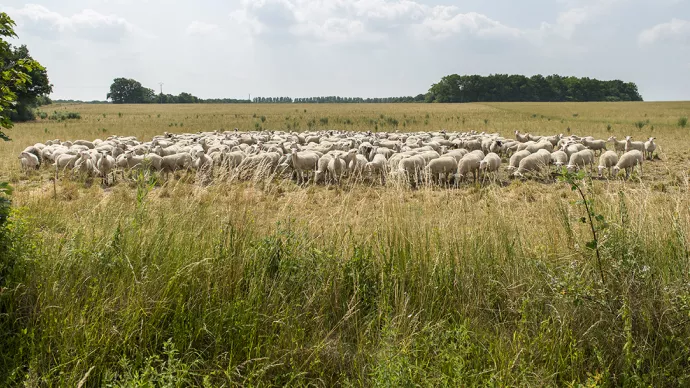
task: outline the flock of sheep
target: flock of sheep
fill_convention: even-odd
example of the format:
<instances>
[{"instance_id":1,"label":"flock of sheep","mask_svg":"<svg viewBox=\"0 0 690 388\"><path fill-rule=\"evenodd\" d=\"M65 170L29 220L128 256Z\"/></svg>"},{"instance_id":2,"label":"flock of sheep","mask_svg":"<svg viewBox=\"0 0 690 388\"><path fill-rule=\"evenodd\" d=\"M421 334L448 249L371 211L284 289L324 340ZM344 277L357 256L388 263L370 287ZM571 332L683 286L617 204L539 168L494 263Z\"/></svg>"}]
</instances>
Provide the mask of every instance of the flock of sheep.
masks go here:
<instances>
[{"instance_id":1,"label":"flock of sheep","mask_svg":"<svg viewBox=\"0 0 690 388\"><path fill-rule=\"evenodd\" d=\"M91 177L101 176L106 184L115 179L115 173L145 169L158 172L166 179L171 172L190 170L208 177L234 176L239 177L291 174L298 182L337 183L347 176L385 183L388 178L395 178L414 186L424 182L455 184L472 177L475 182L481 176L495 178L506 159L508 173L515 177L536 176L549 171L550 166L565 167L570 171L588 168L593 173L597 153L599 155L598 174L615 178L623 169L627 179L636 166L641 172L644 159L652 159L656 148L654 137L640 143L628 137L622 142L613 137L606 140L571 135L537 136L515 132L515 139L502 138L498 133L452 132L381 133L325 131L296 133L274 131L242 132L236 131L187 134L165 134L143 143L133 137L110 136L106 140L46 141L26 148L19 157L23 170L38 169L43 165L53 165L56 175L68 171ZM609 142L613 145L612 150L606 149Z\"/></svg>"}]
</instances>

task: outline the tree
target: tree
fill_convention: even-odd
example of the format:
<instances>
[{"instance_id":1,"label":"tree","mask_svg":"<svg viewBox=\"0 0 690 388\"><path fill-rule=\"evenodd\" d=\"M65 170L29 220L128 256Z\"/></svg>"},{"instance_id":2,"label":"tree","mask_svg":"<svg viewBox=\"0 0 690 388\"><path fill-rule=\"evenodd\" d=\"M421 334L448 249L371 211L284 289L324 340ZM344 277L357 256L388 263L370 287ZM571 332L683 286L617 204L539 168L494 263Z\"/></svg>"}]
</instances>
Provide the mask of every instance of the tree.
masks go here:
<instances>
[{"instance_id":1,"label":"tree","mask_svg":"<svg viewBox=\"0 0 690 388\"><path fill-rule=\"evenodd\" d=\"M45 98L52 92L53 86L49 81L46 69L42 67L32 67L31 71L27 72L31 79L30 84L17 92L17 104L11 112L11 120L14 122L21 122L34 120L35 116L33 109L45 102ZM23 45L18 47L14 47L12 51L12 60L16 62L23 60L36 62L31 56L27 47Z\"/></svg>"},{"instance_id":2,"label":"tree","mask_svg":"<svg viewBox=\"0 0 690 388\"><path fill-rule=\"evenodd\" d=\"M14 28L17 24L5 13L0 13L0 138L8 142L9 138L2 130L12 128L11 111L16 107L18 95L26 92L30 88L32 80L31 72L45 70L38 62L29 57L17 59L14 55L13 47L4 39L17 37Z\"/></svg>"},{"instance_id":3,"label":"tree","mask_svg":"<svg viewBox=\"0 0 690 388\"><path fill-rule=\"evenodd\" d=\"M114 104L122 104L126 103L131 104L140 103L155 102L156 98L155 92L151 89L145 88L137 80L122 78L115 78L110 88L110 93L107 94L107 99L111 99Z\"/></svg>"}]
</instances>

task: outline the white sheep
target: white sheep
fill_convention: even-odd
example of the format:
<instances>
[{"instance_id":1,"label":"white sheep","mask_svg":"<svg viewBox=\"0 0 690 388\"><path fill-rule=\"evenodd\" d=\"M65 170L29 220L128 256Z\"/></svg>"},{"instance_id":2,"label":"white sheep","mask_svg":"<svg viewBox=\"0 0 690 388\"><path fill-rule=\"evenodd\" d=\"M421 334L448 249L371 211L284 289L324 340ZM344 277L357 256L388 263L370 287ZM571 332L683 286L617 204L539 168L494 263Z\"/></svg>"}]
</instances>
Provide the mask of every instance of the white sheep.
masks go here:
<instances>
[{"instance_id":1,"label":"white sheep","mask_svg":"<svg viewBox=\"0 0 690 388\"><path fill-rule=\"evenodd\" d=\"M613 167L613 172L614 176L618 175L621 169L625 169L626 175L627 180L634 169L635 166L639 166L640 172L640 177L642 174L642 165L644 158L643 153L638 150L631 150L622 155L619 160L615 167Z\"/></svg>"},{"instance_id":2,"label":"white sheep","mask_svg":"<svg viewBox=\"0 0 690 388\"><path fill-rule=\"evenodd\" d=\"M456 173L458 168L458 164L457 160L453 157L449 156L444 156L432 160L428 163L427 168L431 180L439 183L443 182L447 182L448 175Z\"/></svg>"},{"instance_id":3,"label":"white sheep","mask_svg":"<svg viewBox=\"0 0 690 388\"><path fill-rule=\"evenodd\" d=\"M595 152L599 151L600 154L604 152L607 148L606 145L606 141L602 140L591 140L587 138L583 138L585 139L582 139L582 144L586 147Z\"/></svg>"},{"instance_id":4,"label":"white sheep","mask_svg":"<svg viewBox=\"0 0 690 388\"><path fill-rule=\"evenodd\" d=\"M643 155L646 151L644 142L636 141L632 141L632 137L631 136L627 136L626 138L626 142L625 151L626 152L633 150L637 150L643 153Z\"/></svg>"},{"instance_id":5,"label":"white sheep","mask_svg":"<svg viewBox=\"0 0 690 388\"><path fill-rule=\"evenodd\" d=\"M569 160L569 164L567 165L568 171L573 171L576 169L585 168L588 164L590 167L590 172L593 168L594 160L594 155L592 150L585 149L572 154Z\"/></svg>"},{"instance_id":6,"label":"white sheep","mask_svg":"<svg viewBox=\"0 0 690 388\"><path fill-rule=\"evenodd\" d=\"M655 137L650 137L648 141L644 143L645 147L645 155L647 159L652 160L653 158L654 151L656 150L657 146L655 142L654 143Z\"/></svg>"},{"instance_id":7,"label":"white sheep","mask_svg":"<svg viewBox=\"0 0 690 388\"><path fill-rule=\"evenodd\" d=\"M610 136L608 140L606 141L613 143L614 147L615 152L625 152L626 142L627 141L621 141L617 140L615 136Z\"/></svg>"},{"instance_id":8,"label":"white sheep","mask_svg":"<svg viewBox=\"0 0 690 388\"><path fill-rule=\"evenodd\" d=\"M299 152L297 148L293 148L291 155L292 166L297 175L297 180L299 184L304 183L304 173L307 172L315 171L317 167L318 161L320 157L316 152L311 151L307 151Z\"/></svg>"},{"instance_id":9,"label":"white sheep","mask_svg":"<svg viewBox=\"0 0 690 388\"><path fill-rule=\"evenodd\" d=\"M40 164L38 157L32 153L26 152L27 151L20 153L19 157L21 167L23 171L27 171L37 169L39 168Z\"/></svg>"},{"instance_id":10,"label":"white sheep","mask_svg":"<svg viewBox=\"0 0 690 388\"><path fill-rule=\"evenodd\" d=\"M549 163L545 162L543 154L535 153L528 156L520 160L518 168L513 174L513 176L518 177L524 177L525 172L537 172L543 169L543 168Z\"/></svg>"},{"instance_id":11,"label":"white sheep","mask_svg":"<svg viewBox=\"0 0 690 388\"><path fill-rule=\"evenodd\" d=\"M552 164L559 168L566 165L567 164L569 159L568 158L567 154L563 151L562 150L558 150L551 153L551 164Z\"/></svg>"},{"instance_id":12,"label":"white sheep","mask_svg":"<svg viewBox=\"0 0 690 388\"><path fill-rule=\"evenodd\" d=\"M109 183L109 175L111 171L115 168L116 164L115 159L111 156L104 153L98 161L96 166L101 175L103 179L103 184L108 185ZM115 175L113 173L113 180L115 179Z\"/></svg>"},{"instance_id":13,"label":"white sheep","mask_svg":"<svg viewBox=\"0 0 690 388\"><path fill-rule=\"evenodd\" d=\"M472 174L475 182L476 182L479 177L480 173L480 169L479 168L483 157L475 153L469 153L462 158L459 162L456 177L459 179L463 179L469 175L467 174Z\"/></svg>"},{"instance_id":14,"label":"white sheep","mask_svg":"<svg viewBox=\"0 0 690 388\"><path fill-rule=\"evenodd\" d=\"M87 152L81 152L79 157L75 163L73 170L75 172L90 177L96 176L100 174L93 160Z\"/></svg>"},{"instance_id":15,"label":"white sheep","mask_svg":"<svg viewBox=\"0 0 690 388\"><path fill-rule=\"evenodd\" d=\"M330 179L335 183L339 184L342 177L346 172L347 168L347 163L340 155L336 155L328 162L328 170Z\"/></svg>"},{"instance_id":16,"label":"white sheep","mask_svg":"<svg viewBox=\"0 0 690 388\"><path fill-rule=\"evenodd\" d=\"M618 155L615 151L606 151L600 156L599 161L598 171L599 177L603 177L603 171L608 169L609 177L612 177L611 170L614 166L616 166L619 160Z\"/></svg>"},{"instance_id":17,"label":"white sheep","mask_svg":"<svg viewBox=\"0 0 690 388\"><path fill-rule=\"evenodd\" d=\"M499 155L495 153L491 152L484 157L480 163L479 170L485 174L484 177L490 173L492 173L495 177L497 174L501 165L501 159Z\"/></svg>"},{"instance_id":18,"label":"white sheep","mask_svg":"<svg viewBox=\"0 0 690 388\"><path fill-rule=\"evenodd\" d=\"M526 150L522 150L517 152L512 155L509 161L509 165L506 169L510 171L518 169L520 161L531 154L530 152Z\"/></svg>"}]
</instances>

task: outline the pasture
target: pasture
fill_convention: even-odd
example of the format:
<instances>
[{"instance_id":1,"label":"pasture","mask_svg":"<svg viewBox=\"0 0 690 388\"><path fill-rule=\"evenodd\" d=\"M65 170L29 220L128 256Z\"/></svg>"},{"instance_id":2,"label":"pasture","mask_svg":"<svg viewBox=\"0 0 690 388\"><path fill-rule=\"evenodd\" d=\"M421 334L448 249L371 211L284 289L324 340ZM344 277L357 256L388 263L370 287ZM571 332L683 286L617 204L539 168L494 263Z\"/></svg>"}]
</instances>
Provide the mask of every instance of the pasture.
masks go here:
<instances>
[{"instance_id":1,"label":"pasture","mask_svg":"<svg viewBox=\"0 0 690 388\"><path fill-rule=\"evenodd\" d=\"M146 382L164 386L305 385L328 386L465 386L476 385L599 386L621 385L682 386L690 383L690 127L679 125L679 118L690 116L690 103L559 103L283 105L57 105L40 108L46 112L79 112L81 120L43 120L17 125L7 133L14 141L0 144L0 181L9 181L15 189L12 233L21 237L12 249L12 266L3 262L0 321L5 347L0 360L0 381L30 385L137 386ZM466 184L453 188L354 184L297 186L292 180L246 181L200 185L183 175L163 184L140 174L109 187L66 178L53 182L51 169L22 173L16 156L27 146L48 140L103 139L111 135L132 135L143 141L164 133L241 130L451 131L497 132L508 138L514 133L591 135L598 139L631 136L638 140L656 137L658 159L646 163L642 180L577 180L592 211L592 226L578 193L567 183L500 178L504 184ZM590 248L591 226L596 227L598 253Z\"/></svg>"}]
</instances>

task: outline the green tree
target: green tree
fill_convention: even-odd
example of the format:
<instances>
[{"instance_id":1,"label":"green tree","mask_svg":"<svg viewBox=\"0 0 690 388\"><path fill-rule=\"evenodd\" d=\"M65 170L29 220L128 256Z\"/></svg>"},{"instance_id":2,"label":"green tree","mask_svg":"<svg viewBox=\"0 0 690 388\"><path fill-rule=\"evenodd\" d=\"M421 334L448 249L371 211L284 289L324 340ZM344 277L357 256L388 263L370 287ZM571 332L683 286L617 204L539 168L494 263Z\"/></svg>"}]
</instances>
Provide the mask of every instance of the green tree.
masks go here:
<instances>
[{"instance_id":1,"label":"green tree","mask_svg":"<svg viewBox=\"0 0 690 388\"><path fill-rule=\"evenodd\" d=\"M157 101L155 91L144 87L137 81L133 79L121 78L115 78L107 95L107 99L109 99L116 104L125 104L149 103Z\"/></svg>"},{"instance_id":2,"label":"green tree","mask_svg":"<svg viewBox=\"0 0 690 388\"><path fill-rule=\"evenodd\" d=\"M8 38L16 38L17 36L14 30L15 22L5 13L0 13L0 138L6 141L10 139L2 130L12 128L12 121L10 116L17 105L17 100L18 96L30 90L32 79L31 72L45 70L41 65L29 56L25 58L16 58L11 45L5 40Z\"/></svg>"},{"instance_id":3,"label":"green tree","mask_svg":"<svg viewBox=\"0 0 690 388\"><path fill-rule=\"evenodd\" d=\"M49 80L46 69L42 67L33 67L26 73L31 77L31 82L17 92L17 102L10 114L12 122L20 122L34 120L35 115L32 109L44 103L48 95L52 93L53 87ZM26 61L36 62L31 56L27 47L23 45L18 47L13 47L11 61L16 62L23 60Z\"/></svg>"}]
</instances>

